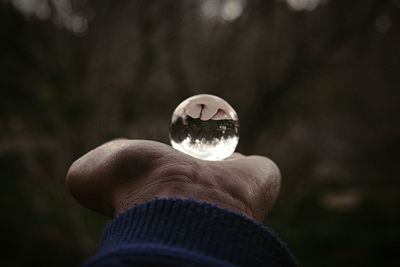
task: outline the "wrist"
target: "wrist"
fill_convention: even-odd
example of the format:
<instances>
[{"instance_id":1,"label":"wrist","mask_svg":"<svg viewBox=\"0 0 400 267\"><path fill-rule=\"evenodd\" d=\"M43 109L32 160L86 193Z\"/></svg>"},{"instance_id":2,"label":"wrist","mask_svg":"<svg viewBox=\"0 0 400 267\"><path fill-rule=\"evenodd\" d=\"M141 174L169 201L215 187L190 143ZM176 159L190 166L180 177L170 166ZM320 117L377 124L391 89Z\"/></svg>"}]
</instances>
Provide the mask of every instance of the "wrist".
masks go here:
<instances>
[{"instance_id":1,"label":"wrist","mask_svg":"<svg viewBox=\"0 0 400 267\"><path fill-rule=\"evenodd\" d=\"M262 225L239 214L219 208L214 205L193 201L173 199L158 199L138 205L134 208L128 210L113 220L107 228L102 240L98 254L87 266L97 266L96 263L108 258L111 263L113 258L128 263L139 259L145 259L164 258L173 258L176 263L186 263L191 262L195 265L208 266L295 266L295 262L289 251L276 235Z\"/></svg>"},{"instance_id":2,"label":"wrist","mask_svg":"<svg viewBox=\"0 0 400 267\"><path fill-rule=\"evenodd\" d=\"M260 221L263 219L255 217L253 211L247 204L228 193L221 190L215 186L195 182L191 179L185 176L175 176L173 177L168 177L156 183L152 183L134 190L128 186L121 186L116 195L114 203L115 209L115 215L119 215L131 208L139 204L158 199L168 198L186 200L193 200L213 204L220 208L236 212L253 219Z\"/></svg>"}]
</instances>

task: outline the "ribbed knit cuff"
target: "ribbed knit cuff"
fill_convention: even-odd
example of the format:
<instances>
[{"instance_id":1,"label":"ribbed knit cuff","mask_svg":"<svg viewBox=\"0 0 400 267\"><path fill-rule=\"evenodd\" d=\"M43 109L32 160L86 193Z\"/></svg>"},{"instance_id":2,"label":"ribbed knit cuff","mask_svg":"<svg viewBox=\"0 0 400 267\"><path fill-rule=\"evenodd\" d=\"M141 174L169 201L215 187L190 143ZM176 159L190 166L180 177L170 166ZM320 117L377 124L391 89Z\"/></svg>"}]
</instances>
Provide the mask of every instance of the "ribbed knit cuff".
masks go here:
<instances>
[{"instance_id":1,"label":"ribbed knit cuff","mask_svg":"<svg viewBox=\"0 0 400 267\"><path fill-rule=\"evenodd\" d=\"M190 200L170 199L156 199L136 206L123 213L112 221L106 229L98 253L91 262L98 261L110 255L133 255L137 253L142 256L146 254L180 258L202 263L210 262L209 266L266 266L271 267L296 266L295 260L287 248L274 233L262 225L244 216L234 212L219 208L214 205Z\"/></svg>"}]
</instances>

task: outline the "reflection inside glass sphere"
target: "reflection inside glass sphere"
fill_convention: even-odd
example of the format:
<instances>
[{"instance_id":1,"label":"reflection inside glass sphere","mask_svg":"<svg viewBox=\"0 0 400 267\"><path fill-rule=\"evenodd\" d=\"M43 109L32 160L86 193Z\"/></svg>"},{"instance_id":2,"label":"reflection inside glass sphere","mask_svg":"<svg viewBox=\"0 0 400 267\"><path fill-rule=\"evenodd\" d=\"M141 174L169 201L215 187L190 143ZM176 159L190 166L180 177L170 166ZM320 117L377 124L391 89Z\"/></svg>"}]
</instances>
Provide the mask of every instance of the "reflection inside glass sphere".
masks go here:
<instances>
[{"instance_id":1,"label":"reflection inside glass sphere","mask_svg":"<svg viewBox=\"0 0 400 267\"><path fill-rule=\"evenodd\" d=\"M170 138L172 146L176 149L182 152L197 158L205 160L221 160L230 156L234 151L238 143L239 137L239 122L237 114L231 106L224 100L216 96L203 94L191 97L182 102L175 110L173 114L170 126Z\"/></svg>"}]
</instances>

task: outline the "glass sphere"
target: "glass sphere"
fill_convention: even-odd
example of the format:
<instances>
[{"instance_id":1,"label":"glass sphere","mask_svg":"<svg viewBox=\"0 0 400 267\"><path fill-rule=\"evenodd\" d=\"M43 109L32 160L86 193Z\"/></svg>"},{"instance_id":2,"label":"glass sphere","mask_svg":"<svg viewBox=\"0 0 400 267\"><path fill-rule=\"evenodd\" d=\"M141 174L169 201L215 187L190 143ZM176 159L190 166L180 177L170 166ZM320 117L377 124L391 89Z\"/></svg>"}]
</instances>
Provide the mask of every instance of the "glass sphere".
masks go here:
<instances>
[{"instance_id":1,"label":"glass sphere","mask_svg":"<svg viewBox=\"0 0 400 267\"><path fill-rule=\"evenodd\" d=\"M205 94L201 94L190 97L177 106L172 116L170 127L170 140L173 148L194 157L204 160L221 160L227 158L234 152L239 140L239 123L238 116L234 109L223 99L213 95Z\"/></svg>"}]
</instances>

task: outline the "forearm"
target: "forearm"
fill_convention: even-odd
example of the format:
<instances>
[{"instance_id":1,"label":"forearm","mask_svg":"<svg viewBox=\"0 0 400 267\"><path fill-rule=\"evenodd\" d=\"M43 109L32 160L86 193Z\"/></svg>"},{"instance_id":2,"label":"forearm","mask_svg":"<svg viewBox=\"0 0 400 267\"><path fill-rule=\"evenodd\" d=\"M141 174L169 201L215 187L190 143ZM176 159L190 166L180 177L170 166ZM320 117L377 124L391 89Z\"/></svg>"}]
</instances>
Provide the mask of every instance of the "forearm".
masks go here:
<instances>
[{"instance_id":1,"label":"forearm","mask_svg":"<svg viewBox=\"0 0 400 267\"><path fill-rule=\"evenodd\" d=\"M278 266L296 266L294 259L286 247L270 230L242 215L208 204L188 200L158 199L138 205L120 215L107 227L97 255L86 264L86 266L186 266L267 266L271 267Z\"/></svg>"}]
</instances>

